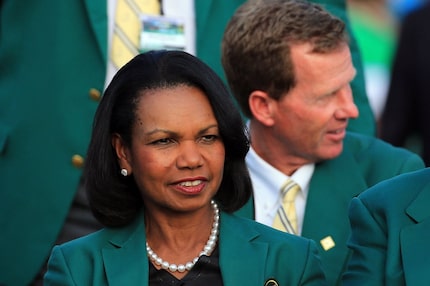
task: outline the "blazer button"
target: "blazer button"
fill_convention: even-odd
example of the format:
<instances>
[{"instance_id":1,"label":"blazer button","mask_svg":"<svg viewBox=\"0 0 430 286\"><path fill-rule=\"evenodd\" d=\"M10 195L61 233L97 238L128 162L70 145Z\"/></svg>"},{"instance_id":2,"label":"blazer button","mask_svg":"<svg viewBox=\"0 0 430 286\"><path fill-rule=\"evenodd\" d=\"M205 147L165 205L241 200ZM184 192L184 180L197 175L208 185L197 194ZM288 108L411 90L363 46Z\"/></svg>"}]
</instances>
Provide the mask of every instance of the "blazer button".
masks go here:
<instances>
[{"instance_id":1,"label":"blazer button","mask_svg":"<svg viewBox=\"0 0 430 286\"><path fill-rule=\"evenodd\" d=\"M279 286L278 282L274 279L269 279L265 282L264 286Z\"/></svg>"},{"instance_id":2,"label":"blazer button","mask_svg":"<svg viewBox=\"0 0 430 286\"><path fill-rule=\"evenodd\" d=\"M100 101L101 96L101 92L98 90L94 88L92 88L89 90L89 94L90 98L96 101Z\"/></svg>"},{"instance_id":3,"label":"blazer button","mask_svg":"<svg viewBox=\"0 0 430 286\"><path fill-rule=\"evenodd\" d=\"M84 158L80 155L76 154L74 155L73 155L71 160L74 167L78 168L82 168L84 164Z\"/></svg>"}]
</instances>

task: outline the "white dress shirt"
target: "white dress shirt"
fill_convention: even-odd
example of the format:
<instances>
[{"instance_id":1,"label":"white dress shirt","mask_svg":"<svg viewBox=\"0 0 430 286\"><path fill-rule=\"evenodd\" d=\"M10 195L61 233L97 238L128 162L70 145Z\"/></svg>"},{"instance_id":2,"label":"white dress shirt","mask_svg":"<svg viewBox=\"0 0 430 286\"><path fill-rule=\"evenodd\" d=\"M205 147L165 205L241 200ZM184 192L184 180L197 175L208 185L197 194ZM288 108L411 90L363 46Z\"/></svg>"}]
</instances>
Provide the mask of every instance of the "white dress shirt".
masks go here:
<instances>
[{"instance_id":1,"label":"white dress shirt","mask_svg":"<svg viewBox=\"0 0 430 286\"><path fill-rule=\"evenodd\" d=\"M253 185L253 189L255 209L255 220L268 226L272 226L277 210L282 203L281 187L289 177L272 166L262 159L251 147L246 157L246 161ZM299 185L301 189L295 200L295 204L297 215L298 234L301 234L302 230L306 201L309 188L309 184L314 170L315 164L308 164L299 168L290 178Z\"/></svg>"}]
</instances>

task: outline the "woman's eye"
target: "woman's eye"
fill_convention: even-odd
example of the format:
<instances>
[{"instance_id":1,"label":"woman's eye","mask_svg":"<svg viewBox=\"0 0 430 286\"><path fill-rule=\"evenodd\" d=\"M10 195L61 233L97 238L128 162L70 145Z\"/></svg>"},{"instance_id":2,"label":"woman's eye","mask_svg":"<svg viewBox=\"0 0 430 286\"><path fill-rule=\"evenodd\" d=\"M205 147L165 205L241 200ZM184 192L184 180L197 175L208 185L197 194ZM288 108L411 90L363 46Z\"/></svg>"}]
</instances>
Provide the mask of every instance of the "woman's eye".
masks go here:
<instances>
[{"instance_id":1,"label":"woman's eye","mask_svg":"<svg viewBox=\"0 0 430 286\"><path fill-rule=\"evenodd\" d=\"M218 138L218 136L216 135L204 135L206 136L202 136L202 141L203 141L208 143L216 141Z\"/></svg>"},{"instance_id":2,"label":"woman's eye","mask_svg":"<svg viewBox=\"0 0 430 286\"><path fill-rule=\"evenodd\" d=\"M153 145L166 145L172 142L173 141L169 138L163 138L161 139L156 140L150 143Z\"/></svg>"}]
</instances>

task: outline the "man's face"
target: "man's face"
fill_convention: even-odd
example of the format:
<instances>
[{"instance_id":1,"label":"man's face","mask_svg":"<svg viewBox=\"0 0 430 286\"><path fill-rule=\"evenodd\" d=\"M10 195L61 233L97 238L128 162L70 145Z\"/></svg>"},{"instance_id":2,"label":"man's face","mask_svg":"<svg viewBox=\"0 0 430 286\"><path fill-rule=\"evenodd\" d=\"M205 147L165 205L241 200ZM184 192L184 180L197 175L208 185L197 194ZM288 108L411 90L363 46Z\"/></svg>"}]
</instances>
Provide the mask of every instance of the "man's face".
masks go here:
<instances>
[{"instance_id":1,"label":"man's face","mask_svg":"<svg viewBox=\"0 0 430 286\"><path fill-rule=\"evenodd\" d=\"M296 86L278 101L275 102L274 115L273 134L278 142L279 148L285 148L282 153L288 152L288 157L293 157L304 163L308 163L335 158L342 152L344 139L349 118L357 118L358 110L353 100L350 84L356 73L352 63L349 47L345 44L334 51L325 54L311 53L311 46L307 44L293 46L291 54L295 70L297 82Z\"/></svg>"}]
</instances>

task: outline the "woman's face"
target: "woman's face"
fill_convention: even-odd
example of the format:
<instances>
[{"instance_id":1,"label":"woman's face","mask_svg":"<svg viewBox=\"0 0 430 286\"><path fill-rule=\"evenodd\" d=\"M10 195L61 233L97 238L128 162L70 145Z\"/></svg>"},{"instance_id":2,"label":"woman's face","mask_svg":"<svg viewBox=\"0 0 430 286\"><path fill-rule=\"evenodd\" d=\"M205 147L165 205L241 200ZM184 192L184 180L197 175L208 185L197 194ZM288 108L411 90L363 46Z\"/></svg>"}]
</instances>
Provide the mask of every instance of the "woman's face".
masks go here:
<instances>
[{"instance_id":1,"label":"woman's face","mask_svg":"<svg viewBox=\"0 0 430 286\"><path fill-rule=\"evenodd\" d=\"M198 88L182 85L159 89L144 92L139 101L136 113L136 120L132 130L132 140L130 148L126 147L119 136L113 136L113 143L117 151L121 168L126 168L133 176L140 190L146 207L151 208L167 209L175 211L190 211L208 204L217 192L222 180L225 155L224 145L220 137L218 125L209 102L203 92Z\"/></svg>"}]
</instances>

